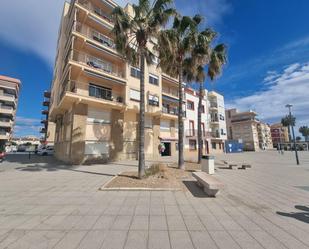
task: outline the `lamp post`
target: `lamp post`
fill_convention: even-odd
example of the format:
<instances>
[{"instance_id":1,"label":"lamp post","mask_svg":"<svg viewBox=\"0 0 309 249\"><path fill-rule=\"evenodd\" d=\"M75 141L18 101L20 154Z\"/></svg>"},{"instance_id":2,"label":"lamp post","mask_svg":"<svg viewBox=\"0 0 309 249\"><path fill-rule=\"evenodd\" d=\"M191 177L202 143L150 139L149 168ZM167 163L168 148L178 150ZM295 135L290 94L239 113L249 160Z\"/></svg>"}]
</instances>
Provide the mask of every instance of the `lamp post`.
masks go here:
<instances>
[{"instance_id":1,"label":"lamp post","mask_svg":"<svg viewBox=\"0 0 309 249\"><path fill-rule=\"evenodd\" d=\"M293 138L294 148L296 160L297 165L301 164L299 162L298 154L296 146L296 143L294 129L294 125L291 123L290 125L292 130L292 134ZM289 116L291 122L292 119L292 115L291 110L292 106L291 104L287 104L286 107L287 108L289 109Z\"/></svg>"}]
</instances>

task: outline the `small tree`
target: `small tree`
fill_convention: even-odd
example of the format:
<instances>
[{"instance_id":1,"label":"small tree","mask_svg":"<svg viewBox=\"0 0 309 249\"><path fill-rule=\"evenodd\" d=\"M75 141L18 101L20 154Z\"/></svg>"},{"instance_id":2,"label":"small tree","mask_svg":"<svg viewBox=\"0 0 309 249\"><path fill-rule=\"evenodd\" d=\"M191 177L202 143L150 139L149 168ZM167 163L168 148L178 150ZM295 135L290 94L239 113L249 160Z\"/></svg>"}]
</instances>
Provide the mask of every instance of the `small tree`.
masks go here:
<instances>
[{"instance_id":1,"label":"small tree","mask_svg":"<svg viewBox=\"0 0 309 249\"><path fill-rule=\"evenodd\" d=\"M303 126L299 128L299 131L305 139L306 142L309 142L309 127L307 126Z\"/></svg>"},{"instance_id":2,"label":"small tree","mask_svg":"<svg viewBox=\"0 0 309 249\"><path fill-rule=\"evenodd\" d=\"M168 21L170 16L174 14L176 11L168 6L173 3L173 0L155 0L151 5L150 0L139 0L138 5L133 4L134 15L130 16L121 7L117 7L114 9L112 14L115 25L114 26L113 32L115 36L115 42L117 51L122 55L123 55L128 62L135 65L139 65L140 71L140 102L139 125L139 159L138 170L139 178L142 178L145 174L145 160L144 147L145 133L144 129L145 123L145 62L149 64L153 61L153 54L147 45L150 38L156 37L161 27L165 25Z\"/></svg>"}]
</instances>

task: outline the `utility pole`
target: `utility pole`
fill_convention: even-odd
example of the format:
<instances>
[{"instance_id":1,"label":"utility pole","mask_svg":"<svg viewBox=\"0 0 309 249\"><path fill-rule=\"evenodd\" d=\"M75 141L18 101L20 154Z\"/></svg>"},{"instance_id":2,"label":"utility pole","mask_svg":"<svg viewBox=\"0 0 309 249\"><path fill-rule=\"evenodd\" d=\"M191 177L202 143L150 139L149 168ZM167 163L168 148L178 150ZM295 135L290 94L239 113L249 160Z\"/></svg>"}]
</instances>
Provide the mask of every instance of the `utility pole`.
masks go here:
<instances>
[{"instance_id":1,"label":"utility pole","mask_svg":"<svg viewBox=\"0 0 309 249\"><path fill-rule=\"evenodd\" d=\"M299 162L298 154L296 146L296 143L294 130L294 126L292 123L290 124L292 131L293 141L295 154L296 160L297 165L301 164ZM289 104L286 105L286 106L289 110L289 117L290 121L292 120L292 116L291 109L293 105Z\"/></svg>"}]
</instances>

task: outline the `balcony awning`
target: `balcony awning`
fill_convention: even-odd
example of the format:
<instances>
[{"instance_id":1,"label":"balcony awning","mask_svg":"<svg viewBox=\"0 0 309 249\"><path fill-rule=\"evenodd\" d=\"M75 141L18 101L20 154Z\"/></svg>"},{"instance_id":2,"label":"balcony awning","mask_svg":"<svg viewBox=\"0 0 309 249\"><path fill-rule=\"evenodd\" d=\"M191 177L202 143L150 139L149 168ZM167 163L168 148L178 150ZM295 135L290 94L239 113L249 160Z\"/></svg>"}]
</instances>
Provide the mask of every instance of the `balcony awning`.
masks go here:
<instances>
[{"instance_id":1,"label":"balcony awning","mask_svg":"<svg viewBox=\"0 0 309 249\"><path fill-rule=\"evenodd\" d=\"M93 77L96 77L104 79L110 81L123 85L127 84L126 83L125 81L117 80L107 76L104 76L95 72L93 72L87 69L85 69L84 72L89 75Z\"/></svg>"},{"instance_id":2,"label":"balcony awning","mask_svg":"<svg viewBox=\"0 0 309 249\"><path fill-rule=\"evenodd\" d=\"M174 103L178 103L178 99L175 99L171 97L164 95L164 92L162 95L162 99L166 101Z\"/></svg>"},{"instance_id":3,"label":"balcony awning","mask_svg":"<svg viewBox=\"0 0 309 249\"><path fill-rule=\"evenodd\" d=\"M178 141L178 138L172 137L160 137L159 135L159 139L162 141L168 141L166 142L174 141Z\"/></svg>"}]
</instances>

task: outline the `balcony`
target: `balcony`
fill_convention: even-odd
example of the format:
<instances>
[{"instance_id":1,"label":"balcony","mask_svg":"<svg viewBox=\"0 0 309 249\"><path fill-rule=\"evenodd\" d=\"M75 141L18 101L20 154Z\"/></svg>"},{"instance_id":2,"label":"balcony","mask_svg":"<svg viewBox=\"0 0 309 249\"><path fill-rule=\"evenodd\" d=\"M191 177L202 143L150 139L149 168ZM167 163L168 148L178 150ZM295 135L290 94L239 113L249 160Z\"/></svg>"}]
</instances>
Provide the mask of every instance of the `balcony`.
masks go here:
<instances>
[{"instance_id":1,"label":"balcony","mask_svg":"<svg viewBox=\"0 0 309 249\"><path fill-rule=\"evenodd\" d=\"M219 124L219 120L218 117L212 117L210 121L212 125L213 124Z\"/></svg>"},{"instance_id":2,"label":"balcony","mask_svg":"<svg viewBox=\"0 0 309 249\"><path fill-rule=\"evenodd\" d=\"M8 119L0 119L0 127L11 128L13 123L12 120Z\"/></svg>"},{"instance_id":3,"label":"balcony","mask_svg":"<svg viewBox=\"0 0 309 249\"><path fill-rule=\"evenodd\" d=\"M197 137L198 135L198 130L196 129L189 129L185 131L185 136L188 137ZM202 137L205 138L209 137L210 135L210 133L205 131L206 130L202 130Z\"/></svg>"},{"instance_id":4,"label":"balcony","mask_svg":"<svg viewBox=\"0 0 309 249\"><path fill-rule=\"evenodd\" d=\"M178 109L175 107L169 107L163 106L162 108L162 112L166 114L175 115L177 116L178 114Z\"/></svg>"},{"instance_id":5,"label":"balcony","mask_svg":"<svg viewBox=\"0 0 309 249\"><path fill-rule=\"evenodd\" d=\"M14 111L14 108L10 106L2 105L0 107L0 113L6 114L13 115Z\"/></svg>"},{"instance_id":6,"label":"balcony","mask_svg":"<svg viewBox=\"0 0 309 249\"><path fill-rule=\"evenodd\" d=\"M101 33L100 33L93 29L85 25L80 24L82 23L77 22L74 26L74 31L75 31L95 42L98 43L106 48L113 50L113 52L116 52L115 47L116 49L116 46L113 39Z\"/></svg>"},{"instance_id":7,"label":"balcony","mask_svg":"<svg viewBox=\"0 0 309 249\"><path fill-rule=\"evenodd\" d=\"M120 79L122 82L124 79L124 73L119 66L113 64L102 59L100 59L94 56L74 50L73 55L73 61L74 61L91 69L100 73L114 77L117 77L114 79Z\"/></svg>"},{"instance_id":8,"label":"balcony","mask_svg":"<svg viewBox=\"0 0 309 249\"><path fill-rule=\"evenodd\" d=\"M8 140L10 137L10 133L5 131L0 131L0 140Z\"/></svg>"},{"instance_id":9,"label":"balcony","mask_svg":"<svg viewBox=\"0 0 309 249\"><path fill-rule=\"evenodd\" d=\"M215 110L213 109L218 109L218 104L215 102L210 102L209 108Z\"/></svg>"},{"instance_id":10,"label":"balcony","mask_svg":"<svg viewBox=\"0 0 309 249\"><path fill-rule=\"evenodd\" d=\"M63 87L60 97L62 100L66 93L72 93L67 95L70 98L74 97L74 95L79 98L82 102L87 103L95 101L99 103L105 104L108 105L113 108L117 109L121 109L124 105L124 97L119 93L115 91L114 91L110 88L98 85L91 84L74 81L67 81L65 85Z\"/></svg>"},{"instance_id":11,"label":"balcony","mask_svg":"<svg viewBox=\"0 0 309 249\"><path fill-rule=\"evenodd\" d=\"M214 132L211 132L211 136L214 138L220 138L220 132L218 130Z\"/></svg>"},{"instance_id":12,"label":"balcony","mask_svg":"<svg viewBox=\"0 0 309 249\"><path fill-rule=\"evenodd\" d=\"M51 96L51 92L49 91L45 91L44 94L45 99L46 98L50 98Z\"/></svg>"},{"instance_id":13,"label":"balcony","mask_svg":"<svg viewBox=\"0 0 309 249\"><path fill-rule=\"evenodd\" d=\"M15 99L16 101L15 95L5 93L1 93L3 94L0 94L0 100L1 100L9 102L13 102L15 105Z\"/></svg>"},{"instance_id":14,"label":"balcony","mask_svg":"<svg viewBox=\"0 0 309 249\"><path fill-rule=\"evenodd\" d=\"M77 5L78 4L90 12L90 17L94 18L94 20L104 25L104 26L108 26L109 29L112 29L114 25L111 14L107 13L107 11L94 5L88 0L76 0Z\"/></svg>"},{"instance_id":15,"label":"balcony","mask_svg":"<svg viewBox=\"0 0 309 249\"><path fill-rule=\"evenodd\" d=\"M48 115L49 113L49 111L47 110L43 110L40 112L44 115Z\"/></svg>"},{"instance_id":16,"label":"balcony","mask_svg":"<svg viewBox=\"0 0 309 249\"><path fill-rule=\"evenodd\" d=\"M44 100L43 102L43 106L49 107L50 101L48 100Z\"/></svg>"},{"instance_id":17,"label":"balcony","mask_svg":"<svg viewBox=\"0 0 309 249\"><path fill-rule=\"evenodd\" d=\"M45 134L46 133L46 129L45 128L41 128L40 130L40 134L41 133Z\"/></svg>"}]
</instances>

